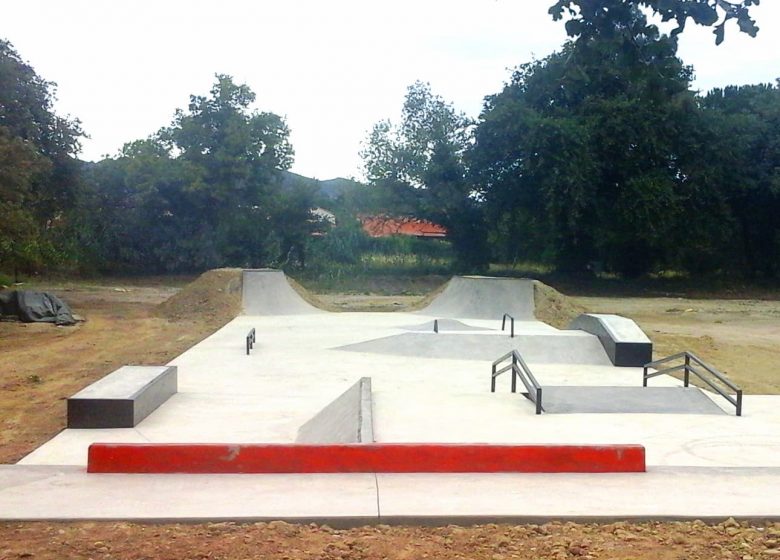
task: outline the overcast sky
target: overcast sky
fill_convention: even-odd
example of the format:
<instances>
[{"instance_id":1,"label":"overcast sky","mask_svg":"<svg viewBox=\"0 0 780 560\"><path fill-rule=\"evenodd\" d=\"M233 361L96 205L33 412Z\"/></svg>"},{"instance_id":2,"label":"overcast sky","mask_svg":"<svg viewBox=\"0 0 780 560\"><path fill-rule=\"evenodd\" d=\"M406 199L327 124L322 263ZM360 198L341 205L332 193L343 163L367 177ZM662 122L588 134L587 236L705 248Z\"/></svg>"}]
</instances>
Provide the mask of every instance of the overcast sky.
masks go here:
<instances>
[{"instance_id":1,"label":"overcast sky","mask_svg":"<svg viewBox=\"0 0 780 560\"><path fill-rule=\"evenodd\" d=\"M3 0L0 33L41 76L58 84L57 112L79 118L90 138L84 140L81 158L92 160L115 154L125 142L146 137L171 121L174 109L186 107L190 94L207 94L216 73L225 73L250 86L257 95L256 108L286 116L296 154L293 171L322 179L340 176L360 176L359 146L376 120L398 117L407 85L419 79L470 116L478 116L484 96L499 91L515 65L550 54L566 40L562 24L553 22L546 11L553 0L224 0L209 2L189 0ZM780 76L780 0L764 0L754 13L761 30L755 40L737 32L736 25L729 26L724 44L716 48L710 29L688 27L681 42L680 57L696 68L695 88L702 90L730 84L772 82Z\"/></svg>"}]
</instances>

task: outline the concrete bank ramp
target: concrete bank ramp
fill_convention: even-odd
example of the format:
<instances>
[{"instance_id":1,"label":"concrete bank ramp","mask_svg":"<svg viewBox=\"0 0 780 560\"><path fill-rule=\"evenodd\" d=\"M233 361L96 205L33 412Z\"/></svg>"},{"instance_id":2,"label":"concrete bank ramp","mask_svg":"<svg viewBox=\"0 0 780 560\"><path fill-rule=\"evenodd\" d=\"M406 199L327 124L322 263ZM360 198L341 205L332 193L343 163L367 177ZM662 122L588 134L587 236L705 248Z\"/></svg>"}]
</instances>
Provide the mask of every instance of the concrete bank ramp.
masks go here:
<instances>
[{"instance_id":1,"label":"concrete bank ramp","mask_svg":"<svg viewBox=\"0 0 780 560\"><path fill-rule=\"evenodd\" d=\"M431 316L453 318L491 319L500 320L505 312L519 320L534 320L534 287L533 280L527 279L504 278L473 276L456 276L449 281L445 288L426 308L422 309L419 313Z\"/></svg>"},{"instance_id":2,"label":"concrete bank ramp","mask_svg":"<svg viewBox=\"0 0 780 560\"><path fill-rule=\"evenodd\" d=\"M307 303L293 288L282 271L273 269L248 269L243 271L242 280L243 287L242 296L243 314L248 315L295 315L302 314L323 313L323 311Z\"/></svg>"},{"instance_id":3,"label":"concrete bank ramp","mask_svg":"<svg viewBox=\"0 0 780 560\"><path fill-rule=\"evenodd\" d=\"M562 414L587 413L615 413L624 414L628 413L665 414L707 414L722 415L727 414L698 388L692 387L605 387L543 386L543 405L545 413Z\"/></svg>"},{"instance_id":4,"label":"concrete bank ramp","mask_svg":"<svg viewBox=\"0 0 780 560\"><path fill-rule=\"evenodd\" d=\"M611 366L612 364L598 338L592 335L577 331L562 331L554 334L519 335L512 338L488 333L460 334L412 332L389 336L340 347L339 350L426 358L491 361L514 349L518 350L528 363L546 363L600 365Z\"/></svg>"},{"instance_id":5,"label":"concrete bank ramp","mask_svg":"<svg viewBox=\"0 0 780 560\"><path fill-rule=\"evenodd\" d=\"M329 444L370 443L374 442L373 432L371 378L364 377L352 386L299 428L296 443L317 444Z\"/></svg>"}]
</instances>

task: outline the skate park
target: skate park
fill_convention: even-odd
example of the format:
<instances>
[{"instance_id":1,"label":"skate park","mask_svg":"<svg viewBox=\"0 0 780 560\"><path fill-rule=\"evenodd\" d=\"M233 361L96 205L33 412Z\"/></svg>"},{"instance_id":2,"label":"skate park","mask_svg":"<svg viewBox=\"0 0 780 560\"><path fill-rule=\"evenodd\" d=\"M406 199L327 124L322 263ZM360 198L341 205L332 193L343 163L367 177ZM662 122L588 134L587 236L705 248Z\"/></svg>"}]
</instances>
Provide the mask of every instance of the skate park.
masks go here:
<instances>
[{"instance_id":1,"label":"skate park","mask_svg":"<svg viewBox=\"0 0 780 560\"><path fill-rule=\"evenodd\" d=\"M168 364L138 372L131 369L89 387L68 402L70 427L14 465L0 467L0 515L8 519L262 519L319 520L333 523L560 518L564 519L778 517L776 490L780 477L779 397L745 394L737 408L720 394L690 386L668 374L644 379L650 340L628 319L599 315L576 320L569 329L557 329L536 319L533 280L456 277L425 308L413 313L329 313L311 306L290 286L281 271L260 270L244 272L242 315ZM523 457L521 461L542 465L535 473L507 467L500 456L489 473L467 466L479 453L497 449L568 450L572 448L642 452L641 469L560 472L560 456ZM329 470L290 472L290 458L297 450L337 444L412 450L419 455L398 458L393 471L375 465L360 472ZM155 387L136 417L104 408L94 415L78 410L78 401L107 400L132 375L150 375ZM199 471L178 452L242 456L244 446L269 446L276 455L263 455L263 461L279 461L276 471L217 470L201 455ZM451 471L440 472L441 463L420 454L447 454L453 449L471 454L450 458ZM123 416L122 427L86 427L92 421ZM121 459L140 450L147 454L132 471ZM504 368L516 361L522 376ZM91 444L97 444L93 464L89 464Z\"/></svg>"}]
</instances>

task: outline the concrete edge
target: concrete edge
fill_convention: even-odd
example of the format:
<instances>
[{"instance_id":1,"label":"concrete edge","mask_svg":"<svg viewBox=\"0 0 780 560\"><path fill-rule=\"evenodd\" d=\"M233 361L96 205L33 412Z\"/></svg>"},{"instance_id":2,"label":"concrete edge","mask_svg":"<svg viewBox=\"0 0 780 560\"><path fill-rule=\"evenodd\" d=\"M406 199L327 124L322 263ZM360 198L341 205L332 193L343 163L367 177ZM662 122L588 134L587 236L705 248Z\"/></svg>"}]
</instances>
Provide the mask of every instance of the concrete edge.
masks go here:
<instances>
[{"instance_id":1,"label":"concrete edge","mask_svg":"<svg viewBox=\"0 0 780 560\"><path fill-rule=\"evenodd\" d=\"M373 412L372 385L370 377L364 377L359 380L360 386L360 398L358 422L358 443L375 443L373 428Z\"/></svg>"},{"instance_id":2,"label":"concrete edge","mask_svg":"<svg viewBox=\"0 0 780 560\"><path fill-rule=\"evenodd\" d=\"M160 373L146 382L124 398L88 397L77 397L85 389L122 370L123 366L97 380L66 399L66 428L80 429L133 428L178 392L178 365L143 366L131 366L138 368L161 368Z\"/></svg>"},{"instance_id":3,"label":"concrete edge","mask_svg":"<svg viewBox=\"0 0 780 560\"><path fill-rule=\"evenodd\" d=\"M653 343L634 321L625 317L614 315L584 313L573 320L565 330L580 330L597 336L614 366L621 367L641 367L652 361ZM610 319L614 317L623 321L629 321L641 335L634 340L618 336L610 324Z\"/></svg>"},{"instance_id":4,"label":"concrete edge","mask_svg":"<svg viewBox=\"0 0 780 560\"><path fill-rule=\"evenodd\" d=\"M371 379L367 377L362 377L339 396L328 404L299 428L296 439L296 443L314 444L355 443L374 443L373 433Z\"/></svg>"},{"instance_id":5,"label":"concrete edge","mask_svg":"<svg viewBox=\"0 0 780 560\"><path fill-rule=\"evenodd\" d=\"M246 444L94 443L89 446L87 472L109 474L270 474L335 473L621 473L646 473L645 446L628 444L580 445L412 444L381 443L377 444Z\"/></svg>"}]
</instances>

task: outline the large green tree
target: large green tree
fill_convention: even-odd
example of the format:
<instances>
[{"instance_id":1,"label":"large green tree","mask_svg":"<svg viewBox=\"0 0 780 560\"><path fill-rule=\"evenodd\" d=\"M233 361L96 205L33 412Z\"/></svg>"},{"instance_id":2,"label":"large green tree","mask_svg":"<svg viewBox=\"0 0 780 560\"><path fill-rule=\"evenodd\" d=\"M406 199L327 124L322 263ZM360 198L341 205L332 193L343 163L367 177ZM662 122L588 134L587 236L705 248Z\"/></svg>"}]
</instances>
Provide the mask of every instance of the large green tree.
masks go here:
<instances>
[{"instance_id":1,"label":"large green tree","mask_svg":"<svg viewBox=\"0 0 780 560\"><path fill-rule=\"evenodd\" d=\"M644 8L657 15L665 22L674 21L677 26L670 32L672 38L683 32L689 20L700 25L713 27L716 43L719 44L724 40L726 24L732 20L737 23L739 30L755 37L759 29L750 13L751 7L759 4L761 0L561 0L557 0L549 11L556 21L567 17L566 30L570 36L586 40L599 36L613 37L617 35L623 35L630 38L637 38L638 29L624 24L635 19L633 14Z\"/></svg>"},{"instance_id":2,"label":"large green tree","mask_svg":"<svg viewBox=\"0 0 780 560\"><path fill-rule=\"evenodd\" d=\"M9 42L0 39L0 267L34 267L53 257L56 252L53 240L65 214L75 205L79 182L78 164L75 157L79 149L79 139L83 134L77 121L55 115L53 108L55 85L42 79L30 65L24 62Z\"/></svg>"},{"instance_id":3,"label":"large green tree","mask_svg":"<svg viewBox=\"0 0 780 560\"><path fill-rule=\"evenodd\" d=\"M635 34L602 35L567 44L562 51L541 60L521 66L501 93L487 99L471 155L473 179L481 188L494 228L493 238L502 243L503 257L541 257L561 269L582 270L594 262L627 275L638 275L655 267L671 264L682 235L692 237L692 230L680 231L678 226L702 186L695 171L699 145L695 98L689 87L691 72L675 55L676 42L658 32L638 9L633 9L621 19Z\"/></svg>"},{"instance_id":4,"label":"large green tree","mask_svg":"<svg viewBox=\"0 0 780 560\"><path fill-rule=\"evenodd\" d=\"M489 262L483 215L474 191L466 176L465 154L470 142L472 122L441 97L432 93L429 84L418 81L408 87L400 122L381 121L374 126L361 153L367 178L373 187L388 192L389 211L412 214L439 223L447 228L460 267L466 269L481 269Z\"/></svg>"},{"instance_id":5,"label":"large green tree","mask_svg":"<svg viewBox=\"0 0 780 560\"><path fill-rule=\"evenodd\" d=\"M191 271L226 265L254 267L303 263L305 241L316 226L309 211L313 204L313 190L305 185L282 186L280 173L291 165L293 153L286 124L279 115L250 109L256 97L248 86L237 84L227 75L218 75L209 96L191 96L187 110L177 110L172 123L149 139L127 144L119 157L99 162L90 172L92 191L84 231L101 231L103 242L93 248L99 260L137 270Z\"/></svg>"},{"instance_id":6,"label":"large green tree","mask_svg":"<svg viewBox=\"0 0 780 560\"><path fill-rule=\"evenodd\" d=\"M709 131L709 151L712 155L708 163L711 173L709 178L710 192L718 191L727 206L734 225L728 229L732 248L726 255L730 268L756 276L777 277L780 273L780 151L780 83L774 85L770 84L720 88L710 92L701 99L704 119Z\"/></svg>"}]
</instances>

